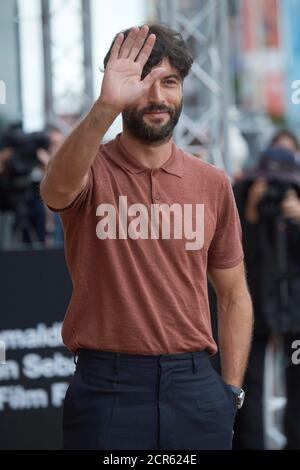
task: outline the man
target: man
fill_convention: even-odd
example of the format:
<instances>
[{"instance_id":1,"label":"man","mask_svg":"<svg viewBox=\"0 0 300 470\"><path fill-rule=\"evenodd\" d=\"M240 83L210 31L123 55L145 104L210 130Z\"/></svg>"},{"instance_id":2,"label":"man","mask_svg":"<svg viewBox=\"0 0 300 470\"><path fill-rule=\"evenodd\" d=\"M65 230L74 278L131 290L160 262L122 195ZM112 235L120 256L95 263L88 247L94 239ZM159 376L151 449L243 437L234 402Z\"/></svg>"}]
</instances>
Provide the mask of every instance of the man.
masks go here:
<instances>
[{"instance_id":1,"label":"man","mask_svg":"<svg viewBox=\"0 0 300 470\"><path fill-rule=\"evenodd\" d=\"M239 223L230 184L222 171L178 149L171 138L181 110L183 81L193 63L190 53L180 34L160 25L144 26L118 34L105 60L105 70L100 96L86 117L65 141L48 166L47 174L41 186L42 197L49 206L60 211L65 233L66 256L74 287L73 294L63 326L63 339L68 348L78 354L77 370L66 396L63 421L65 449L230 449L236 406L242 399L241 385L248 353L251 330L251 304L244 277ZM217 347L212 337L207 296L207 268L216 289L219 301L219 334L222 357L223 379L210 366L209 355L215 353ZM123 132L114 140L99 147L99 143L119 112L123 117Z\"/></svg>"}]
</instances>

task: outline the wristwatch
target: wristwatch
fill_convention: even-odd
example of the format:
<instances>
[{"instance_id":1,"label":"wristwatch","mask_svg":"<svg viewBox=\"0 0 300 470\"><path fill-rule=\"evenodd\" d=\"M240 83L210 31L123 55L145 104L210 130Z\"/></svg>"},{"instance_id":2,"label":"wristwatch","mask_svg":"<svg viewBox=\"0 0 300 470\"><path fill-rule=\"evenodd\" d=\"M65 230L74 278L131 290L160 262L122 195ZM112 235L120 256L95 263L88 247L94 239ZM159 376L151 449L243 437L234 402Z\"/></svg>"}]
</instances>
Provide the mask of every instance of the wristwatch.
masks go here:
<instances>
[{"instance_id":1,"label":"wristwatch","mask_svg":"<svg viewBox=\"0 0 300 470\"><path fill-rule=\"evenodd\" d=\"M245 392L243 389L230 384L228 384L233 393L236 395L236 403L237 409L240 409L243 405L245 397Z\"/></svg>"}]
</instances>

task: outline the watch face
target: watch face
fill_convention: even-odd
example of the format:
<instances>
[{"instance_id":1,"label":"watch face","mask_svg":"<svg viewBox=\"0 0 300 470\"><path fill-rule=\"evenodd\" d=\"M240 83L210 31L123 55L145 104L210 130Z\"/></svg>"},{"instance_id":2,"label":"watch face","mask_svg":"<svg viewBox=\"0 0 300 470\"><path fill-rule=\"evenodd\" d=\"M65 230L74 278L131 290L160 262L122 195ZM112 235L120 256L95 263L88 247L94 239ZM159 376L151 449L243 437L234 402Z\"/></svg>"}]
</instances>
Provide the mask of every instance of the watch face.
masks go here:
<instances>
[{"instance_id":1,"label":"watch face","mask_svg":"<svg viewBox=\"0 0 300 470\"><path fill-rule=\"evenodd\" d=\"M237 409L240 409L242 406L244 401L245 395L245 393L243 389L232 385L229 385L229 386L234 394L235 394L236 398L236 403Z\"/></svg>"},{"instance_id":2,"label":"watch face","mask_svg":"<svg viewBox=\"0 0 300 470\"><path fill-rule=\"evenodd\" d=\"M242 406L244 401L245 396L245 392L241 389L241 390L237 396L237 407L239 410Z\"/></svg>"}]
</instances>

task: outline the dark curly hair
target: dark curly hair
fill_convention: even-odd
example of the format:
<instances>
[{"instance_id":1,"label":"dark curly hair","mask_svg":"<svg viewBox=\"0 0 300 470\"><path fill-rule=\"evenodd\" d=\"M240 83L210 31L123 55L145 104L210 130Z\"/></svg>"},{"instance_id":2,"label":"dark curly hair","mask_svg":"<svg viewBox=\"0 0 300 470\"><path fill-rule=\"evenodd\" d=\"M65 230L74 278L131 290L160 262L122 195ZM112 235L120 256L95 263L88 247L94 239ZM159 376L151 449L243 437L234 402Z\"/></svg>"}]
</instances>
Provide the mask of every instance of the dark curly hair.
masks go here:
<instances>
[{"instance_id":1,"label":"dark curly hair","mask_svg":"<svg viewBox=\"0 0 300 470\"><path fill-rule=\"evenodd\" d=\"M149 28L148 37L151 33L156 35L156 40L150 56L143 69L142 78L144 78L151 70L155 66L161 63L164 58L169 59L170 63L179 73L182 80L187 76L193 63L193 59L192 54L187 44L184 40L181 34L163 24L146 24ZM112 46L117 36L116 35L111 45L109 50L104 59L104 71L106 67L109 59ZM125 40L131 29L131 28L122 31Z\"/></svg>"},{"instance_id":2,"label":"dark curly hair","mask_svg":"<svg viewBox=\"0 0 300 470\"><path fill-rule=\"evenodd\" d=\"M293 143L296 150L297 151L299 151L300 150L299 141L296 135L290 131L286 129L280 129L282 130L278 130L274 136L273 136L269 145L270 146L275 146L279 140L283 137L286 137L290 139Z\"/></svg>"}]
</instances>

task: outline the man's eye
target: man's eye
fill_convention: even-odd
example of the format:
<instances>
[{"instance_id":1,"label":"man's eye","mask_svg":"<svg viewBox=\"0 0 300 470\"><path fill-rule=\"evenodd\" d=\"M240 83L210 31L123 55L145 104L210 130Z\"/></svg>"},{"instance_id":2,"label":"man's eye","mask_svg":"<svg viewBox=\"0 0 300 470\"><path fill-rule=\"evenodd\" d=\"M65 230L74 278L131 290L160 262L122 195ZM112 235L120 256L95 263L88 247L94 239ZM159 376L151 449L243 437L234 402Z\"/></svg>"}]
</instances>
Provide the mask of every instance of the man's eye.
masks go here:
<instances>
[{"instance_id":1,"label":"man's eye","mask_svg":"<svg viewBox=\"0 0 300 470\"><path fill-rule=\"evenodd\" d=\"M175 85L178 83L174 80L167 80L164 82L168 85Z\"/></svg>"}]
</instances>

